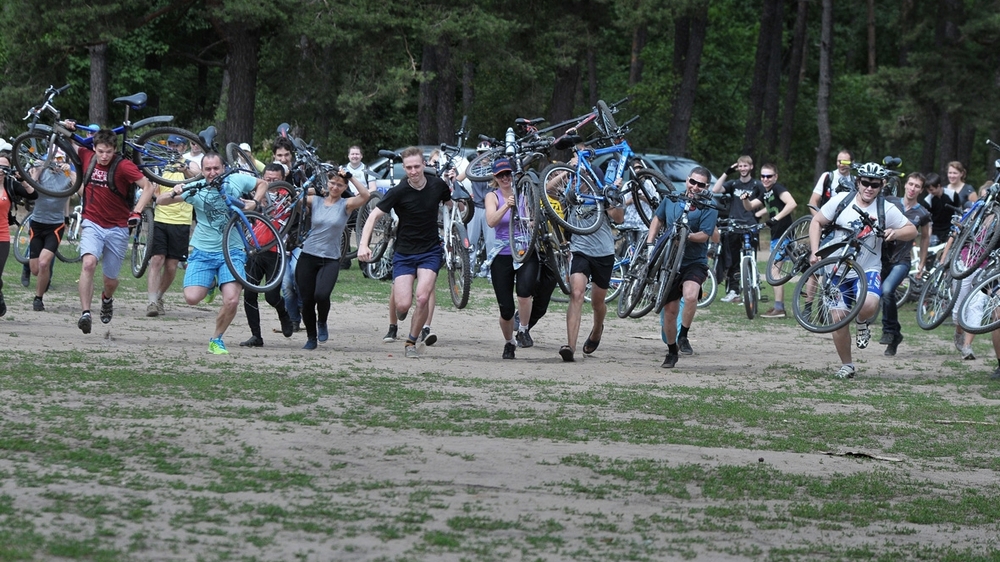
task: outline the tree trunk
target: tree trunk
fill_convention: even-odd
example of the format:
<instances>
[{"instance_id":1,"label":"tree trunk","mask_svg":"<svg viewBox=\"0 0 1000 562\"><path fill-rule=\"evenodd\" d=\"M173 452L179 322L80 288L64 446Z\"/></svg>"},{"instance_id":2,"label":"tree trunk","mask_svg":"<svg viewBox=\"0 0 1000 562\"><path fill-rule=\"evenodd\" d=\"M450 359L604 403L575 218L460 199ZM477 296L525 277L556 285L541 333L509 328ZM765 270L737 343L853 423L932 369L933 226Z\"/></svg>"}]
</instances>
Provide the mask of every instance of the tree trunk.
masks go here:
<instances>
[{"instance_id":1,"label":"tree trunk","mask_svg":"<svg viewBox=\"0 0 1000 562\"><path fill-rule=\"evenodd\" d=\"M956 159L964 164L967 170L971 168L971 162L976 131L976 127L968 124L963 124L960 128L957 136Z\"/></svg>"},{"instance_id":2,"label":"tree trunk","mask_svg":"<svg viewBox=\"0 0 1000 562\"><path fill-rule=\"evenodd\" d=\"M685 52L682 58L684 62L683 75L680 86L672 104L671 118L667 133L666 148L669 153L677 155L686 155L688 137L697 88L697 84L700 71L700 63L706 35L708 11L707 3L703 3L690 18L685 18L690 24L689 28L684 31L684 35L690 38L685 48Z\"/></svg>"},{"instance_id":3,"label":"tree trunk","mask_svg":"<svg viewBox=\"0 0 1000 562\"><path fill-rule=\"evenodd\" d=\"M874 74L876 71L876 41L875 18L875 13L874 0L867 0L867 50L868 74Z\"/></svg>"},{"instance_id":4,"label":"tree trunk","mask_svg":"<svg viewBox=\"0 0 1000 562\"><path fill-rule=\"evenodd\" d=\"M434 113L437 106L436 85L437 78L433 76L437 71L435 46L430 44L424 44L420 71L423 77L419 87L418 112L418 144L433 144L437 138L436 121Z\"/></svg>"},{"instance_id":5,"label":"tree trunk","mask_svg":"<svg viewBox=\"0 0 1000 562\"><path fill-rule=\"evenodd\" d=\"M597 70L596 56L594 50L589 47L586 54L587 58L587 65L588 83L589 103L590 107L595 107L600 98L598 89Z\"/></svg>"},{"instance_id":6,"label":"tree trunk","mask_svg":"<svg viewBox=\"0 0 1000 562\"><path fill-rule=\"evenodd\" d=\"M636 27L633 31L629 78L629 86L631 87L640 82L642 78L643 62L641 58L641 54L647 42L647 27L644 23Z\"/></svg>"},{"instance_id":7,"label":"tree trunk","mask_svg":"<svg viewBox=\"0 0 1000 562\"><path fill-rule=\"evenodd\" d=\"M761 164L774 158L776 149L779 124L781 69L783 34L784 2L778 1L776 7L774 23L771 35L770 54L764 95L763 116L763 135L764 145L762 154L758 154L761 158Z\"/></svg>"},{"instance_id":8,"label":"tree trunk","mask_svg":"<svg viewBox=\"0 0 1000 562\"><path fill-rule=\"evenodd\" d=\"M939 124L939 136L940 140L938 154L938 167L941 171L942 177L944 177L947 162L951 161L956 159L956 141L958 130L955 114L950 112L942 112Z\"/></svg>"},{"instance_id":9,"label":"tree trunk","mask_svg":"<svg viewBox=\"0 0 1000 562\"><path fill-rule=\"evenodd\" d=\"M789 68L788 84L786 89L779 151L781 159L787 161L790 156L791 143L794 132L795 114L797 103L797 97L803 74L805 57L804 56L806 39L808 4L807 0L798 0L796 19L793 34Z\"/></svg>"},{"instance_id":10,"label":"tree trunk","mask_svg":"<svg viewBox=\"0 0 1000 562\"><path fill-rule=\"evenodd\" d=\"M260 34L258 29L250 29L240 23L232 22L221 25L228 48L227 66L229 81L225 125L225 138L227 142L253 142L254 115L257 86L258 60L260 41Z\"/></svg>"},{"instance_id":11,"label":"tree trunk","mask_svg":"<svg viewBox=\"0 0 1000 562\"><path fill-rule=\"evenodd\" d=\"M757 144L761 134L761 115L764 104L765 87L771 58L770 54L772 43L771 39L774 29L776 20L775 16L779 0L765 0L761 14L760 26L757 44L753 77L749 93L749 112L746 122L745 133L742 154L753 155L756 150Z\"/></svg>"},{"instance_id":12,"label":"tree trunk","mask_svg":"<svg viewBox=\"0 0 1000 562\"><path fill-rule=\"evenodd\" d=\"M564 66L556 68L556 79L550 104L550 111L549 122L558 123L574 116L574 103L578 85L581 75L579 60L569 66Z\"/></svg>"},{"instance_id":13,"label":"tree trunk","mask_svg":"<svg viewBox=\"0 0 1000 562\"><path fill-rule=\"evenodd\" d=\"M818 144L814 171L816 179L829 168L827 162L831 148L831 132L829 118L829 106L832 75L832 64L831 60L832 52L833 11L832 0L822 0L820 55L817 107Z\"/></svg>"},{"instance_id":14,"label":"tree trunk","mask_svg":"<svg viewBox=\"0 0 1000 562\"><path fill-rule=\"evenodd\" d=\"M938 131L938 118L933 106L928 105L925 108L926 117L924 121L923 136L923 145L919 170L930 170L934 169L934 165Z\"/></svg>"},{"instance_id":15,"label":"tree trunk","mask_svg":"<svg viewBox=\"0 0 1000 562\"><path fill-rule=\"evenodd\" d=\"M457 86L456 76L451 61L451 50L447 39L442 39L437 47L437 64L438 68L436 110L436 121L438 134L436 143L443 143L454 144L455 121L454 117L455 109L455 97Z\"/></svg>"},{"instance_id":16,"label":"tree trunk","mask_svg":"<svg viewBox=\"0 0 1000 562\"><path fill-rule=\"evenodd\" d=\"M89 118L91 123L96 123L106 127L109 123L108 97L107 43L102 43L88 48L90 56L90 97Z\"/></svg>"},{"instance_id":17,"label":"tree trunk","mask_svg":"<svg viewBox=\"0 0 1000 562\"><path fill-rule=\"evenodd\" d=\"M470 61L463 64L462 87L462 99L463 115L470 115L474 104L474 88L473 84L475 75L475 64Z\"/></svg>"}]
</instances>

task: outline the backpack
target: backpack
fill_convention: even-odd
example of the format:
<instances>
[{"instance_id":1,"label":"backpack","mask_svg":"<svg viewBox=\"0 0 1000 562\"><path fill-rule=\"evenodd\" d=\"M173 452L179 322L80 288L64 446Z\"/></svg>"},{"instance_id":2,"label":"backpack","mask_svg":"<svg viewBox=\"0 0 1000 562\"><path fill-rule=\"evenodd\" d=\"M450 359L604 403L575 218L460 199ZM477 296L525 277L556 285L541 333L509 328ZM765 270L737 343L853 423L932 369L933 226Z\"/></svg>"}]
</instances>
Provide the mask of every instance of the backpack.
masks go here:
<instances>
[{"instance_id":1,"label":"backpack","mask_svg":"<svg viewBox=\"0 0 1000 562\"><path fill-rule=\"evenodd\" d=\"M823 189L820 199L820 206L821 206L831 199L834 194L849 190L855 190L855 186L853 182L849 183L839 182L837 187L834 189L832 185L832 177L839 171L835 169L827 172L824 180Z\"/></svg>"},{"instance_id":2,"label":"backpack","mask_svg":"<svg viewBox=\"0 0 1000 562\"><path fill-rule=\"evenodd\" d=\"M126 206L131 208L134 201L136 189L136 184L132 184L126 189L124 193L119 192L115 181L114 180L118 164L124 159L117 152L113 157L109 165L107 175L107 181L109 189L113 192L118 194L124 201ZM93 173L96 167L97 158L96 153L91 159L85 171L81 185L86 186L90 181ZM82 206L86 207L86 203L85 198L81 197Z\"/></svg>"}]
</instances>

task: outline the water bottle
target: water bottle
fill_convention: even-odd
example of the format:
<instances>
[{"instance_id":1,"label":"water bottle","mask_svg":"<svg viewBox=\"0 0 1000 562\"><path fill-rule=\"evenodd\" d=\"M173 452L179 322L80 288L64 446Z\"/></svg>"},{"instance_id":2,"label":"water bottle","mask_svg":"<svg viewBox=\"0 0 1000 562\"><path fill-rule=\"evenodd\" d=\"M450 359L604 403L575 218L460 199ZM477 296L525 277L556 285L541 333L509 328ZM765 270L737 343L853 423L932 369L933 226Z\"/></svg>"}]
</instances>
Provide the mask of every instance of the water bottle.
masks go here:
<instances>
[{"instance_id":1,"label":"water bottle","mask_svg":"<svg viewBox=\"0 0 1000 562\"><path fill-rule=\"evenodd\" d=\"M608 162L604 179L605 183L610 184L614 182L615 176L619 165L618 159L612 158Z\"/></svg>"},{"instance_id":2,"label":"water bottle","mask_svg":"<svg viewBox=\"0 0 1000 562\"><path fill-rule=\"evenodd\" d=\"M505 152L508 157L515 155L515 144L516 140L513 128L509 127L506 132L505 139Z\"/></svg>"}]
</instances>

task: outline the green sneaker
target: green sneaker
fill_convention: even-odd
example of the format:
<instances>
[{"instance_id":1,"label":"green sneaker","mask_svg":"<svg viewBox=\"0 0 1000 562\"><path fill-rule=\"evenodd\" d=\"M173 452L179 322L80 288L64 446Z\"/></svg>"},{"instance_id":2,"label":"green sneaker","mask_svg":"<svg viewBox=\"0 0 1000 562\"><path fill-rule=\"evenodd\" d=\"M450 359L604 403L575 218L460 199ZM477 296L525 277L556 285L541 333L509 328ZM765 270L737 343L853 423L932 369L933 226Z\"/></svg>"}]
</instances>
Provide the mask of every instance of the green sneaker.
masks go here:
<instances>
[{"instance_id":1,"label":"green sneaker","mask_svg":"<svg viewBox=\"0 0 1000 562\"><path fill-rule=\"evenodd\" d=\"M214 300L216 296L217 283L214 279L211 287L210 287L208 292L204 300L204 304L211 304Z\"/></svg>"},{"instance_id":2,"label":"green sneaker","mask_svg":"<svg viewBox=\"0 0 1000 562\"><path fill-rule=\"evenodd\" d=\"M221 337L217 338L214 338L210 340L209 348L208 349L210 353L218 355L229 354L229 353Z\"/></svg>"}]
</instances>

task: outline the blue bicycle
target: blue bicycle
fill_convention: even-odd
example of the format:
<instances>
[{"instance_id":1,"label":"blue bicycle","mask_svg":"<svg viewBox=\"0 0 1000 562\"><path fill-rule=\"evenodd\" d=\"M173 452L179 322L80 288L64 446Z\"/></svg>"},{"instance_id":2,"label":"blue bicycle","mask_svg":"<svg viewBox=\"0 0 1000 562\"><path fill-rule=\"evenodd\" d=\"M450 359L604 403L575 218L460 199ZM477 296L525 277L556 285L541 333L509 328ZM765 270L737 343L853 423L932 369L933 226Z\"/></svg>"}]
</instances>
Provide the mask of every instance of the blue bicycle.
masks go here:
<instances>
[{"instance_id":1,"label":"blue bicycle","mask_svg":"<svg viewBox=\"0 0 1000 562\"><path fill-rule=\"evenodd\" d=\"M93 149L93 140L90 134L97 132L96 128L79 124L75 125L75 132L67 129L60 121L60 112L53 104L54 97L68 89L68 85L61 88L48 87L42 103L30 109L23 120L30 120L27 131L18 136L12 143L13 163L22 178L38 191L54 197L64 197L76 193L83 181L82 165L72 143ZM120 156L134 162L149 180L160 185L173 186L183 182L199 179L201 176L185 177L187 166L184 151L195 145L201 146L203 153L207 149L200 137L189 131L177 127L157 126L135 137L133 131L155 124L169 123L174 117L165 115L149 117L133 123L129 119L129 110L139 110L146 106L147 95L141 92L134 95L116 98L113 102L125 105L125 117L122 125L114 128L114 133L122 138ZM57 160L62 154L78 173L65 186L55 189L36 180L42 174L32 175L31 170L41 167L56 171L60 164ZM51 125L38 122L46 113L54 117ZM183 137L184 143L174 142Z\"/></svg>"}]
</instances>

